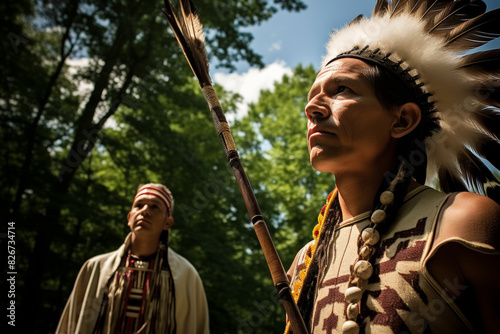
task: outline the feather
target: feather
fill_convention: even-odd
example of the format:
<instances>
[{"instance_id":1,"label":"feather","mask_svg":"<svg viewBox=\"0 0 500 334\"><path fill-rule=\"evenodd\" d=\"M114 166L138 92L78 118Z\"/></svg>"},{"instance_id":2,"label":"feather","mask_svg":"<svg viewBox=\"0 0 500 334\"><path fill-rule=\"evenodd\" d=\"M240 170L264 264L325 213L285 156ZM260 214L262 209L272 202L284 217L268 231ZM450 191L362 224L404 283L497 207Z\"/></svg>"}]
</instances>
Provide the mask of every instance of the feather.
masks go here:
<instances>
[{"instance_id":1,"label":"feather","mask_svg":"<svg viewBox=\"0 0 500 334\"><path fill-rule=\"evenodd\" d=\"M427 9L428 0L411 0L408 4L408 8L407 10L409 14L414 16L418 18L420 18L423 16Z\"/></svg>"},{"instance_id":2,"label":"feather","mask_svg":"<svg viewBox=\"0 0 500 334\"><path fill-rule=\"evenodd\" d=\"M438 174L439 184L442 191L446 193L449 193L457 191L468 191L468 189L461 178L453 174L446 168L443 167L438 170Z\"/></svg>"},{"instance_id":3,"label":"feather","mask_svg":"<svg viewBox=\"0 0 500 334\"><path fill-rule=\"evenodd\" d=\"M500 142L497 140L486 135L478 136L479 137L475 144L471 145L474 150L479 156L484 158L497 169L500 170Z\"/></svg>"},{"instance_id":4,"label":"feather","mask_svg":"<svg viewBox=\"0 0 500 334\"><path fill-rule=\"evenodd\" d=\"M480 80L489 79L493 76L494 77L500 78L500 49L495 49L486 51L478 52L464 56L460 59L460 63L458 67L464 73L470 76Z\"/></svg>"},{"instance_id":5,"label":"feather","mask_svg":"<svg viewBox=\"0 0 500 334\"><path fill-rule=\"evenodd\" d=\"M500 8L499 8L483 14L468 21L464 22L447 33L445 46L449 47L456 50L469 50L480 46L500 36Z\"/></svg>"},{"instance_id":6,"label":"feather","mask_svg":"<svg viewBox=\"0 0 500 334\"><path fill-rule=\"evenodd\" d=\"M472 188L476 193L480 193L484 194L484 185L489 183L498 181L488 167L475 155L468 149L464 149L464 151L458 156L458 160L461 172L468 184L470 184Z\"/></svg>"},{"instance_id":7,"label":"feather","mask_svg":"<svg viewBox=\"0 0 500 334\"><path fill-rule=\"evenodd\" d=\"M450 2L453 2L453 0L427 0L421 7L426 4L426 7L420 17L421 20L429 22L429 24L433 22L434 17L441 12L444 8L448 6Z\"/></svg>"},{"instance_id":8,"label":"feather","mask_svg":"<svg viewBox=\"0 0 500 334\"><path fill-rule=\"evenodd\" d=\"M486 106L492 106L496 108L500 108L500 80L491 80L487 81L480 82L473 92L475 98L481 103Z\"/></svg>"},{"instance_id":9,"label":"feather","mask_svg":"<svg viewBox=\"0 0 500 334\"><path fill-rule=\"evenodd\" d=\"M387 12L388 4L387 0L377 0L377 2L372 13L372 16L382 16Z\"/></svg>"},{"instance_id":10,"label":"feather","mask_svg":"<svg viewBox=\"0 0 500 334\"><path fill-rule=\"evenodd\" d=\"M435 16L429 29L429 33L440 35L444 35L457 26L465 22L482 14L486 11L486 5L481 1L459 0L450 3L438 14Z\"/></svg>"},{"instance_id":11,"label":"feather","mask_svg":"<svg viewBox=\"0 0 500 334\"><path fill-rule=\"evenodd\" d=\"M392 17L399 15L404 9L407 5L407 1L409 0L393 0L388 4L388 8L387 10L390 14L391 18Z\"/></svg>"},{"instance_id":12,"label":"feather","mask_svg":"<svg viewBox=\"0 0 500 334\"><path fill-rule=\"evenodd\" d=\"M474 113L474 120L479 127L492 137L497 138L495 139L500 140L500 113L497 108L497 110L486 107L479 112Z\"/></svg>"},{"instance_id":13,"label":"feather","mask_svg":"<svg viewBox=\"0 0 500 334\"><path fill-rule=\"evenodd\" d=\"M492 199L498 204L500 204L500 184L497 182L489 182L486 184L484 184L484 191L487 197L491 198Z\"/></svg>"},{"instance_id":14,"label":"feather","mask_svg":"<svg viewBox=\"0 0 500 334\"><path fill-rule=\"evenodd\" d=\"M347 25L348 26L352 25L358 22L365 17L363 16L365 15L361 14L359 15L349 22Z\"/></svg>"},{"instance_id":15,"label":"feather","mask_svg":"<svg viewBox=\"0 0 500 334\"><path fill-rule=\"evenodd\" d=\"M205 46L205 37L203 31L203 26L199 18L199 16L191 0L181 0L181 11L183 16L186 20L187 29L189 34L190 39L193 41L193 50L200 56L200 60L202 60L204 65L203 67L208 69L208 59Z\"/></svg>"},{"instance_id":16,"label":"feather","mask_svg":"<svg viewBox=\"0 0 500 334\"><path fill-rule=\"evenodd\" d=\"M175 10L169 0L165 0L165 6L162 10L166 17L172 29L193 72L197 78L201 87L211 84L208 67L208 61L204 43L203 27L199 19L196 9L190 0L180 0L181 15Z\"/></svg>"}]
</instances>

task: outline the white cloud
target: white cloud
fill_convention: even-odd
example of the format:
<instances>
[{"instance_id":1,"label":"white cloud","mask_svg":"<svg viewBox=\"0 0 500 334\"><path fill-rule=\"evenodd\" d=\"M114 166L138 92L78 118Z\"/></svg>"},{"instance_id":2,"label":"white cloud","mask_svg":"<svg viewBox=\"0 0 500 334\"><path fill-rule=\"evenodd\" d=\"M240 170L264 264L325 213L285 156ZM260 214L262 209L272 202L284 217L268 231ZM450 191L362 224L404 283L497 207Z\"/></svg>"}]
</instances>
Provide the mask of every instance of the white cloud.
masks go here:
<instances>
[{"instance_id":1,"label":"white cloud","mask_svg":"<svg viewBox=\"0 0 500 334\"><path fill-rule=\"evenodd\" d=\"M260 96L261 90L273 90L275 82L280 82L284 74L292 76L293 70L289 67L287 67L285 61L276 61L261 69L251 68L247 72L239 73L230 73L216 72L213 76L213 82L222 86L227 90L237 93L242 96L243 101L238 106L238 111L236 116L231 115L227 115L228 121L231 121L235 117L239 118L245 116L248 111L248 104L257 102ZM89 66L89 58L83 58L81 59L69 59L66 61L69 66L69 71L71 75L76 74L77 70L84 67ZM87 96L93 87L92 83L80 81L78 84L78 89L77 93L83 96ZM111 123L109 119L107 123Z\"/></svg>"},{"instance_id":2,"label":"white cloud","mask_svg":"<svg viewBox=\"0 0 500 334\"><path fill-rule=\"evenodd\" d=\"M239 94L243 97L243 101L238 107L238 112L236 117L242 117L246 115L248 111L248 104L257 102L259 98L261 90L273 90L275 83L281 81L283 75L292 75L293 71L290 67L287 67L284 61L277 61L261 69L250 68L247 72L241 73L229 73L216 72L213 77L213 81L228 90Z\"/></svg>"},{"instance_id":3,"label":"white cloud","mask_svg":"<svg viewBox=\"0 0 500 334\"><path fill-rule=\"evenodd\" d=\"M282 42L280 41L273 43L269 49L270 52L278 51L281 50L282 44Z\"/></svg>"}]
</instances>

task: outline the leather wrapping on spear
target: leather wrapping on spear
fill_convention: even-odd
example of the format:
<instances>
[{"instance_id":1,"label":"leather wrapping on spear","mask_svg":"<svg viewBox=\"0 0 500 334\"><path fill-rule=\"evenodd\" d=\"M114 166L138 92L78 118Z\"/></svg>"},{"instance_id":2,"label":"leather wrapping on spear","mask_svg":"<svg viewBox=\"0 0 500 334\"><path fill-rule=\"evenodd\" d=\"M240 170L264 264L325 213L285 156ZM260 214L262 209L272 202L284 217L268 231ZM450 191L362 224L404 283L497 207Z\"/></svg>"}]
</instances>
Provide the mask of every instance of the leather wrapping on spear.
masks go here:
<instances>
[{"instance_id":1,"label":"leather wrapping on spear","mask_svg":"<svg viewBox=\"0 0 500 334\"><path fill-rule=\"evenodd\" d=\"M165 7L163 11L180 45L189 64L199 83L210 109L216 129L222 144L229 163L232 169L263 252L271 274L273 282L290 322L293 333L298 334L306 334L307 330L292 295L286 274L261 212L257 201L236 149L230 129L210 79L208 61L204 41L203 27L193 4L191 0L179 0L181 14L175 10L169 0L165 0Z\"/></svg>"}]
</instances>

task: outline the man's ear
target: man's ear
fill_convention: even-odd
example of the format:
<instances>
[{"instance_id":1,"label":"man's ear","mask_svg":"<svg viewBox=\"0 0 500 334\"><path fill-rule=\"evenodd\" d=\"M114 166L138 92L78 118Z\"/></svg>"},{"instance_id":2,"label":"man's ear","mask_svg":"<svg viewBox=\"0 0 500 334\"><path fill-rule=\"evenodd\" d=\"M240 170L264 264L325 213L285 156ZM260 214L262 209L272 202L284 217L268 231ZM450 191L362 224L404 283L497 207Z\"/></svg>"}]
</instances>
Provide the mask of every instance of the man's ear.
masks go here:
<instances>
[{"instance_id":1,"label":"man's ear","mask_svg":"<svg viewBox=\"0 0 500 334\"><path fill-rule=\"evenodd\" d=\"M421 118L421 111L418 105L412 102L408 102L396 108L396 118L392 126L391 130L391 134L393 138L399 138L403 137L413 131L417 127L420 122Z\"/></svg>"},{"instance_id":2,"label":"man's ear","mask_svg":"<svg viewBox=\"0 0 500 334\"><path fill-rule=\"evenodd\" d=\"M127 215L127 225L130 226L130 217L131 213L129 210L129 213Z\"/></svg>"},{"instance_id":3,"label":"man's ear","mask_svg":"<svg viewBox=\"0 0 500 334\"><path fill-rule=\"evenodd\" d=\"M170 217L167 217L164 223L163 229L166 230L167 230L173 226L174 224L174 218L172 216L168 216Z\"/></svg>"}]
</instances>

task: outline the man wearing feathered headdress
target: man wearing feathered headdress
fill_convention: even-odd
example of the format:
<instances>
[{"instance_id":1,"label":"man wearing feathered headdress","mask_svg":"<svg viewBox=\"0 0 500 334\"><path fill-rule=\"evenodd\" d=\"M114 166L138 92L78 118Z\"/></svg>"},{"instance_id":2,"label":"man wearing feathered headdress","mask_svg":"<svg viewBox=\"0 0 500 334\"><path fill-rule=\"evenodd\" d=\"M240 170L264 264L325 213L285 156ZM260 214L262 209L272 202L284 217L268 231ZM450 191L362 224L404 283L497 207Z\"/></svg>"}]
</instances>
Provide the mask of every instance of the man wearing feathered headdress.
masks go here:
<instances>
[{"instance_id":1,"label":"man wearing feathered headdress","mask_svg":"<svg viewBox=\"0 0 500 334\"><path fill-rule=\"evenodd\" d=\"M378 0L372 18L358 17L345 28L332 33L321 68L311 88L305 110L308 118L308 143L311 164L316 170L334 174L336 186L319 215L318 224L313 231L314 239L298 253L289 272L294 297L310 333L497 333L500 326L500 227L499 182L484 160L499 168L500 49L463 55L461 54L500 36L500 8L486 13L486 5L481 1L465 1ZM433 183L439 191L424 185Z\"/></svg>"},{"instance_id":2,"label":"man wearing feathered headdress","mask_svg":"<svg viewBox=\"0 0 500 334\"><path fill-rule=\"evenodd\" d=\"M172 215L174 201L170 190L162 184L149 183L139 187L127 218L131 232L127 236L123 245L116 251L94 257L87 261L81 269L60 320L56 333L179 333L209 334L208 309L203 284L195 268L184 258L168 247L168 232L174 222Z\"/></svg>"}]
</instances>

